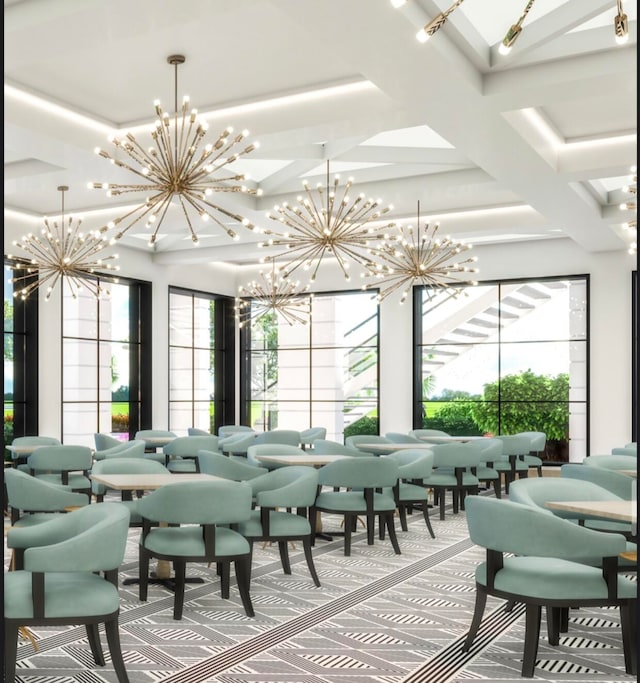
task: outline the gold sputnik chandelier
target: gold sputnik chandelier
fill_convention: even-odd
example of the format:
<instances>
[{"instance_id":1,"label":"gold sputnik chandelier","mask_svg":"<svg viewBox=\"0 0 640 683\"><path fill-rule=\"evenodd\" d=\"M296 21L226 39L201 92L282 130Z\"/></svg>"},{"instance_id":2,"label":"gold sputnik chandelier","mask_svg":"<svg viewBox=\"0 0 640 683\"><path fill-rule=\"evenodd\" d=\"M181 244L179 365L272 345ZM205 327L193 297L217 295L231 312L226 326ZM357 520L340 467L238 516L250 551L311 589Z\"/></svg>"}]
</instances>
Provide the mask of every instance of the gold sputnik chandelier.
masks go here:
<instances>
[{"instance_id":1,"label":"gold sputnik chandelier","mask_svg":"<svg viewBox=\"0 0 640 683\"><path fill-rule=\"evenodd\" d=\"M117 254L100 257L100 253L109 245L105 227L86 233L79 231L83 220L79 219L75 222L72 216L65 216L64 193L69 190L68 186L60 186L56 188L61 192L61 214L59 219L44 218L44 225L39 236L30 233L17 241L13 241L13 245L24 251L26 256L8 254L9 259L25 259L27 263L12 264L10 268L14 271L26 271L26 275L13 277L10 281L15 285L14 297L24 299L37 289L46 287L45 301L49 300L52 292L58 282L66 280L73 299L77 298L79 291L85 288L98 298L110 296L110 292L99 284L95 274L105 271L117 271L118 267L110 262L118 258Z\"/></svg>"},{"instance_id":2,"label":"gold sputnik chandelier","mask_svg":"<svg viewBox=\"0 0 640 683\"><path fill-rule=\"evenodd\" d=\"M301 288L300 283L281 277L277 272L274 260L271 272L259 271L260 279L252 281L245 287L239 286L239 296L235 302L235 315L241 328L248 324L252 325L270 312L274 312L290 325L299 324L307 324L309 320L311 294L304 294L309 290L309 285Z\"/></svg>"},{"instance_id":3,"label":"gold sputnik chandelier","mask_svg":"<svg viewBox=\"0 0 640 683\"><path fill-rule=\"evenodd\" d=\"M385 228L392 227L392 223L378 229L370 224L391 210L392 206L380 207L381 200L367 198L362 193L352 198L349 194L354 180L350 179L339 192L340 175L336 175L331 185L329 178L329 162L327 162L326 185L317 184L315 196L306 180L303 184L307 196L297 198L299 205L291 206L287 203L274 207L275 213L269 213L268 217L283 224L289 231L281 232L264 229L263 233L269 237L268 241L259 243L259 247L280 247L285 250L275 255L262 258L263 263L282 257L286 262L279 270L284 278L300 268L312 271L310 280L314 282L319 268L325 257L334 257L346 280L350 280L349 269L352 261L368 269L371 265L371 252L383 237Z\"/></svg>"},{"instance_id":4,"label":"gold sputnik chandelier","mask_svg":"<svg viewBox=\"0 0 640 683\"><path fill-rule=\"evenodd\" d=\"M456 261L465 252L472 248L471 244L453 240L449 237L438 238L437 234L439 227L438 223L420 225L420 205L418 201L417 223L415 228L411 225L397 225L398 234L381 244L377 252L378 262L372 275L378 280L376 284L367 284L362 288L382 287L377 299L380 301L398 290L402 290L401 303L403 303L414 285L424 285L431 288L448 291L455 296L460 292L462 285L473 285L477 283L470 278L471 274L477 273L478 269L469 265L477 261L476 256Z\"/></svg>"},{"instance_id":5,"label":"gold sputnik chandelier","mask_svg":"<svg viewBox=\"0 0 640 683\"><path fill-rule=\"evenodd\" d=\"M237 148L248 134L248 130L234 136L232 127L222 131L214 143L200 146L208 130L207 123L198 119L196 109L189 111L189 98L185 95L179 112L177 100L177 67L185 62L184 55L170 55L166 61L175 68L174 117L163 111L159 101L154 103L158 118L151 132L152 145L146 150L131 133L126 133L122 139L114 136L111 141L121 155L113 156L98 147L96 153L138 177L138 182L128 184L110 183L90 183L91 188L107 190L108 196L146 193L145 202L114 221L113 226L123 224L114 239L118 240L139 221L145 220L145 228L153 230L148 245L154 247L170 206L174 199L180 208L192 241L197 245L199 238L194 223L194 215L205 221L214 221L231 239L238 239L238 234L223 221L228 218L252 229L253 225L245 218L209 200L213 193L243 193L255 196L261 192L238 183L246 179L244 175L236 173L227 168L238 159L256 149L258 142ZM222 170L228 175L218 175Z\"/></svg>"}]
</instances>

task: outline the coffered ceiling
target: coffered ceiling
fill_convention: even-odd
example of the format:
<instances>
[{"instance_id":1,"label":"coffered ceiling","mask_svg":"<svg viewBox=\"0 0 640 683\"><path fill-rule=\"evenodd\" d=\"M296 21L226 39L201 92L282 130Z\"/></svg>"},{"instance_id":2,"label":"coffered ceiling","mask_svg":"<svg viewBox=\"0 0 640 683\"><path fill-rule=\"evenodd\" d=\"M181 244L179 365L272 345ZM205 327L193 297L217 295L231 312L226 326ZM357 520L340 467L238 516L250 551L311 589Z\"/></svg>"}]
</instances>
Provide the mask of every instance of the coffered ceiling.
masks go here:
<instances>
[{"instance_id":1,"label":"coffered ceiling","mask_svg":"<svg viewBox=\"0 0 640 683\"><path fill-rule=\"evenodd\" d=\"M537 0L524 22L522 34L507 57L497 51L503 36L524 9L525 0L465 0L425 45L415 39L416 32L451 3L431 0L410 0L398 10L387 0L92 0L4 0L5 53L4 194L6 236L20 234L60 211L59 185L69 185L65 200L68 213L82 214L86 225L96 227L125 212L133 201L88 188L88 181L131 182L130 176L93 152L95 147L109 148L108 133L131 130L142 143L155 116L153 101L160 98L165 110L172 111L174 95L186 95L208 122L211 142L225 126L248 130L261 146L236 164L262 196L216 193L216 202L266 228L277 227L265 216L275 203L296 202L304 181L325 183L326 161L331 172L354 178L354 190L393 205L393 219L415 221L419 201L421 217L439 220L443 231L475 243L568 238L587 251L626 250L629 237L621 225L631 214L619 209L629 167L636 161L636 1L622 3L629 18L630 41L619 47L614 40L615 0ZM265 253L255 248L260 236L230 221L241 237L236 243L210 222L198 228L200 246L193 246L179 209L170 210L155 248L157 262L252 262ZM148 233L141 227L127 231L122 244L147 251ZM185 55L174 93L174 71L166 59L175 52Z\"/></svg>"}]
</instances>

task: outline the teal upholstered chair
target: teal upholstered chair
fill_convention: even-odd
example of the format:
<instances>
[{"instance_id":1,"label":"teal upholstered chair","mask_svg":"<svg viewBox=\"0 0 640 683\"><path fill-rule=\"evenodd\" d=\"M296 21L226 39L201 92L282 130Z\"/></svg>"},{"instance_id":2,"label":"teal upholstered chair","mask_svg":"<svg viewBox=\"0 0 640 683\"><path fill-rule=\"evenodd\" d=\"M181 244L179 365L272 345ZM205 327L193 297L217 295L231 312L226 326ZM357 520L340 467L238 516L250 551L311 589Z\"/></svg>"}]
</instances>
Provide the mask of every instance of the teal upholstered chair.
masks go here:
<instances>
[{"instance_id":1,"label":"teal upholstered chair","mask_svg":"<svg viewBox=\"0 0 640 683\"><path fill-rule=\"evenodd\" d=\"M91 490L91 484L88 474L93 462L91 450L89 447L74 445L42 446L27 457L27 465L29 473L38 478L49 482L66 486L69 490L83 492L90 496Z\"/></svg>"},{"instance_id":2,"label":"teal upholstered chair","mask_svg":"<svg viewBox=\"0 0 640 683\"><path fill-rule=\"evenodd\" d=\"M256 433L252 430L232 433L225 437L219 438L218 447L219 451L233 458L247 458L247 448L255 443Z\"/></svg>"},{"instance_id":3,"label":"teal upholstered chair","mask_svg":"<svg viewBox=\"0 0 640 683\"><path fill-rule=\"evenodd\" d=\"M440 520L445 520L446 491L451 491L452 497L452 509L454 514L458 513L460 509L464 509L466 495L479 493L479 481L477 476L472 473L472 468L479 466L481 451L473 442L463 443L456 442L443 444L431 444L429 448L433 453L434 457L432 474L423 480L425 485L434 490L434 501L439 507Z\"/></svg>"},{"instance_id":4,"label":"teal upholstered chair","mask_svg":"<svg viewBox=\"0 0 640 683\"><path fill-rule=\"evenodd\" d=\"M198 452L199 472L209 474L234 481L246 481L262 475L268 472L267 468L260 466L256 466L240 460L228 457L216 452L202 450Z\"/></svg>"},{"instance_id":5,"label":"teal upholstered chair","mask_svg":"<svg viewBox=\"0 0 640 683\"><path fill-rule=\"evenodd\" d=\"M520 456L520 460L524 461L528 466L535 468L539 477L543 477L542 472L543 461L541 457L545 450L546 442L546 433L538 431L524 431L517 434L525 437L530 440L529 448L530 448L529 454L527 454Z\"/></svg>"},{"instance_id":6,"label":"teal upholstered chair","mask_svg":"<svg viewBox=\"0 0 640 683\"><path fill-rule=\"evenodd\" d=\"M137 440L141 439L145 441L146 445L145 453L145 457L155 460L162 464L166 464L165 454L161 450L170 442L177 437L176 433L172 431L163 429L143 429L136 432L134 438Z\"/></svg>"},{"instance_id":7,"label":"teal upholstered chair","mask_svg":"<svg viewBox=\"0 0 640 683\"><path fill-rule=\"evenodd\" d=\"M110 458L119 458L123 457L138 458L144 458L145 454L146 444L144 440L140 439L123 442L119 442L119 444L102 450L96 450L93 455L94 461L99 461Z\"/></svg>"},{"instance_id":8,"label":"teal upholstered chair","mask_svg":"<svg viewBox=\"0 0 640 683\"><path fill-rule=\"evenodd\" d=\"M89 505L64 515L59 515L36 526L10 529L7 535L7 547L23 551L25 570L7 572L4 576L4 677L5 683L15 683L18 631L20 627L38 627L70 625L85 625L94 661L101 666L105 666L98 628L99 624L104 624L111 660L119 683L129 683L120 646L118 620L120 601L118 590L118 570L124 558L128 530L129 512L120 503L107 503L100 505Z\"/></svg>"},{"instance_id":9,"label":"teal upholstered chair","mask_svg":"<svg viewBox=\"0 0 640 683\"><path fill-rule=\"evenodd\" d=\"M311 428L300 431L300 444L302 448L306 450L307 448L312 449L314 448L314 444L317 439L326 439L327 429L324 427L313 427Z\"/></svg>"},{"instance_id":10,"label":"teal upholstered chair","mask_svg":"<svg viewBox=\"0 0 640 683\"><path fill-rule=\"evenodd\" d=\"M524 478L528 476L529 465L525 462L524 457L529 455L531 440L527 437L515 434L513 435L501 435L492 437L502 442L503 449L501 458L494 461L492 467L500 473L504 480L505 493L509 494L509 485L517 478Z\"/></svg>"},{"instance_id":11,"label":"teal upholstered chair","mask_svg":"<svg viewBox=\"0 0 640 683\"><path fill-rule=\"evenodd\" d=\"M218 432L218 437L221 439L225 438L228 436L242 432L246 434L251 433L256 434L255 430L248 426L244 425L237 425L224 425L219 427Z\"/></svg>"},{"instance_id":12,"label":"teal upholstered chair","mask_svg":"<svg viewBox=\"0 0 640 683\"><path fill-rule=\"evenodd\" d=\"M468 499L466 517L471 541L486 549L486 560L476 568L476 602L473 618L462 651L470 651L480 628L488 596L493 596L517 603L524 603L526 607L525 639L521 673L523 677L533 677L536 663L542 608L546 607L549 645L558 645L562 616L568 609L589 606L618 607L620 611L625 668L628 674L636 674L636 627L637 583L617 572L617 557L626 547L624 536L616 534L605 534L582 527L533 507L506 500L476 496ZM601 567L593 567L583 561L596 557L601 558Z\"/></svg>"},{"instance_id":13,"label":"teal upholstered chair","mask_svg":"<svg viewBox=\"0 0 640 683\"><path fill-rule=\"evenodd\" d=\"M345 438L345 445L354 448L360 448L364 451L366 451L366 447L361 448L361 444L374 444L381 446L389 445L388 453L393 452L393 442L386 437L378 435L352 435ZM380 455L376 451L375 456Z\"/></svg>"},{"instance_id":14,"label":"teal upholstered chair","mask_svg":"<svg viewBox=\"0 0 640 683\"><path fill-rule=\"evenodd\" d=\"M425 445L425 442L420 439L419 438L406 433L392 432L386 432L384 437L395 443L409 443L420 444Z\"/></svg>"},{"instance_id":15,"label":"teal upholstered chair","mask_svg":"<svg viewBox=\"0 0 640 683\"><path fill-rule=\"evenodd\" d=\"M494 467L494 463L501 460L503 448L502 441L492 438L485 438L473 441L474 447L480 449L480 463L471 471L486 488L492 485L496 498L501 498L501 473Z\"/></svg>"},{"instance_id":16,"label":"teal upholstered chair","mask_svg":"<svg viewBox=\"0 0 640 683\"><path fill-rule=\"evenodd\" d=\"M637 457L637 442L630 442L621 447L615 447L611 449L611 455L628 455L632 456Z\"/></svg>"},{"instance_id":17,"label":"teal upholstered chair","mask_svg":"<svg viewBox=\"0 0 640 683\"><path fill-rule=\"evenodd\" d=\"M314 443L314 453L318 455L346 455L354 457L359 457L366 456L371 457L374 455L358 448L350 447L335 441L324 439L317 439Z\"/></svg>"},{"instance_id":18,"label":"teal upholstered chair","mask_svg":"<svg viewBox=\"0 0 640 683\"><path fill-rule=\"evenodd\" d=\"M178 437L162 448L165 456L165 465L169 471L176 473L193 472L198 472L198 454L199 450L218 451L218 437L213 435L205 436L188 436Z\"/></svg>"},{"instance_id":19,"label":"teal upholstered chair","mask_svg":"<svg viewBox=\"0 0 640 683\"><path fill-rule=\"evenodd\" d=\"M250 519L253 492L247 484L233 481L183 481L177 476L178 481L164 486L139 500L137 508L143 520L139 548L139 598L146 602L148 591L149 561L152 557L174 563L175 582L173 619L182 619L184 600L186 563L216 563L221 582L221 594L224 599L229 598L230 564L234 563L238 589L247 616L255 616L250 596L251 550L248 540L228 526ZM169 526L151 526L162 522Z\"/></svg>"},{"instance_id":20,"label":"teal upholstered chair","mask_svg":"<svg viewBox=\"0 0 640 683\"><path fill-rule=\"evenodd\" d=\"M577 479L591 482L606 489L615 495L625 500L632 500L634 497L634 492L637 484L635 479L623 473L608 469L596 467L587 467L582 464L577 464L565 464L561 466L560 471L561 478L566 478Z\"/></svg>"},{"instance_id":21,"label":"teal upholstered chair","mask_svg":"<svg viewBox=\"0 0 640 683\"><path fill-rule=\"evenodd\" d=\"M632 470L637 469L637 461L631 458L627 455L594 455L583 458L583 465L591 467L596 467L615 470Z\"/></svg>"},{"instance_id":22,"label":"teal upholstered chair","mask_svg":"<svg viewBox=\"0 0 640 683\"><path fill-rule=\"evenodd\" d=\"M237 530L250 542L252 548L256 541L277 542L284 573L290 575L291 569L288 551L288 543L298 541L302 543L307 566L315 585L319 587L320 583L313 560L311 546L312 529L306 515L316 498L318 483L318 472L314 468L303 466L287 466L252 479L248 483L252 490L255 507L249 519L236 525Z\"/></svg>"},{"instance_id":23,"label":"teal upholstered chair","mask_svg":"<svg viewBox=\"0 0 640 683\"><path fill-rule=\"evenodd\" d=\"M450 434L444 431L435 429L421 429L417 429L409 430L408 435L415 437L424 442L429 442L429 437L433 436L437 437L446 436L450 436ZM436 440L432 443L441 443Z\"/></svg>"},{"instance_id":24,"label":"teal upholstered chair","mask_svg":"<svg viewBox=\"0 0 640 683\"><path fill-rule=\"evenodd\" d=\"M103 474L165 474L169 472L167 468L160 463L148 459L123 457L124 458L109 458L95 463L92 469L92 474L98 475ZM138 499L133 500L133 491L122 490L120 494L121 502L128 508L130 515L130 527L141 527L142 520L137 510ZM92 491L98 503L102 503L109 489L101 483L92 480Z\"/></svg>"},{"instance_id":25,"label":"teal upholstered chair","mask_svg":"<svg viewBox=\"0 0 640 683\"><path fill-rule=\"evenodd\" d=\"M269 463L258 460L255 456L264 455L294 455L304 457L307 455L303 449L292 445L280 444L276 443L262 444L255 443L247 448L247 462L252 465L265 467L270 470L277 469L281 467L287 467L290 465L281 465L277 463Z\"/></svg>"},{"instance_id":26,"label":"teal upholstered chair","mask_svg":"<svg viewBox=\"0 0 640 683\"><path fill-rule=\"evenodd\" d=\"M531 505L536 505L544 509L546 502L557 501L591 501L624 500L605 488L592 482L564 477L545 477L528 480L519 480L515 492L510 491L510 499ZM554 510L553 514L568 519L578 521L586 527L601 531L615 532L622 534L630 540L633 536L633 528L631 523L599 518L595 516L586 517L577 513Z\"/></svg>"},{"instance_id":27,"label":"teal upholstered chair","mask_svg":"<svg viewBox=\"0 0 640 683\"><path fill-rule=\"evenodd\" d=\"M24 436L14 438L9 448L14 465L25 465L28 455L14 449L28 448L31 451L40 446L57 445L61 444L60 440L54 437L42 436Z\"/></svg>"},{"instance_id":28,"label":"teal upholstered chair","mask_svg":"<svg viewBox=\"0 0 640 683\"><path fill-rule=\"evenodd\" d=\"M275 430L266 431L256 435L255 445L266 444L279 444L300 447L301 442L300 431L285 429L273 429Z\"/></svg>"},{"instance_id":29,"label":"teal upholstered chair","mask_svg":"<svg viewBox=\"0 0 640 683\"><path fill-rule=\"evenodd\" d=\"M4 478L7 497L6 501L9 511L12 527L24 527L37 525L69 510L89 504L89 497L84 493L70 491L67 487L38 479L18 469L7 469L4 473ZM20 551L15 551L14 556L14 566L20 570L23 566L23 558Z\"/></svg>"},{"instance_id":30,"label":"teal upholstered chair","mask_svg":"<svg viewBox=\"0 0 640 683\"><path fill-rule=\"evenodd\" d=\"M103 433L94 433L95 451L101 451L106 450L120 445L124 443L122 440L116 438L109 434Z\"/></svg>"},{"instance_id":31,"label":"teal upholstered chair","mask_svg":"<svg viewBox=\"0 0 640 683\"><path fill-rule=\"evenodd\" d=\"M187 430L187 435L190 436L208 436L212 433L206 430L194 427L189 427Z\"/></svg>"},{"instance_id":32,"label":"teal upholstered chair","mask_svg":"<svg viewBox=\"0 0 640 683\"><path fill-rule=\"evenodd\" d=\"M427 486L425 482L432 474L434 458L433 452L425 448L399 450L385 457L395 460L398 465L398 481L393 491L403 532L408 531L407 518L407 513L412 511L416 507L421 510L428 530L432 538L435 538L428 512L429 503Z\"/></svg>"},{"instance_id":33,"label":"teal upholstered chair","mask_svg":"<svg viewBox=\"0 0 640 683\"><path fill-rule=\"evenodd\" d=\"M344 554L348 556L351 552L351 536L358 516L366 517L367 543L373 546L374 540L375 519L378 518L380 528L384 523L395 553L400 554L394 523L394 516L396 505L392 490L398 479L398 463L392 459L373 457L343 458L324 466L318 471L318 482L321 487L330 487L335 490L321 490L310 511L310 522L315 535L317 514L324 512L344 516Z\"/></svg>"}]
</instances>

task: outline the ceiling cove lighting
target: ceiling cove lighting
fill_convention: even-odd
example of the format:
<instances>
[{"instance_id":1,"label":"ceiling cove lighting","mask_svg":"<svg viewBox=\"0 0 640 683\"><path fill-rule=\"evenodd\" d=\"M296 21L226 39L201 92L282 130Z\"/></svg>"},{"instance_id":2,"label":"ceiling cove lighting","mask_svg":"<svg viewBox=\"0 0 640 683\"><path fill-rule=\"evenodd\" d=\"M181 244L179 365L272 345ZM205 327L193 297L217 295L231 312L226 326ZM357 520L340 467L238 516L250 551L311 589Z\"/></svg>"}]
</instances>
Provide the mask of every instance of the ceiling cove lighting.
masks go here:
<instances>
[{"instance_id":1,"label":"ceiling cove lighting","mask_svg":"<svg viewBox=\"0 0 640 683\"><path fill-rule=\"evenodd\" d=\"M414 285L424 285L430 288L445 291L454 296L460 294L464 285L474 285L478 283L469 276L478 272L478 269L470 265L477 261L476 257L463 258L465 253L472 248L471 244L453 240L449 237L437 238L439 223L420 225L420 203L418 202L417 220L416 227L397 225L398 234L387 239L379 248L377 255L379 260L375 272L370 274L376 279L376 283L365 284L362 289L382 288L377 297L379 302L398 290L402 290L400 303L403 303Z\"/></svg>"},{"instance_id":2,"label":"ceiling cove lighting","mask_svg":"<svg viewBox=\"0 0 640 683\"><path fill-rule=\"evenodd\" d=\"M301 288L300 283L281 277L276 269L274 260L271 272L259 271L260 279L252 281L245 287L239 286L239 295L235 301L235 316L240 328L253 325L266 315L270 313L274 313L291 326L295 324L305 324L309 323L311 294L305 294L309 288L309 284Z\"/></svg>"},{"instance_id":3,"label":"ceiling cove lighting","mask_svg":"<svg viewBox=\"0 0 640 683\"><path fill-rule=\"evenodd\" d=\"M44 225L39 236L30 233L19 240L12 242L14 246L25 252L26 256L9 254L8 259L24 259L28 263L17 263L10 266L13 271L26 271L26 276L17 276L11 279L15 289L14 297L25 300L33 291L46 286L46 302L50 299L51 294L57 283L65 279L74 300L83 286L98 298L111 296L109 290L103 288L96 279L96 273L106 271L117 271L119 268L110 262L118 258L117 253L100 258L100 254L109 244L104 227L85 234L79 230L83 219L78 219L75 224L72 216L65 216L64 193L68 190L68 186L60 186L56 188L61 192L61 214L59 219L44 218Z\"/></svg>"},{"instance_id":4,"label":"ceiling cove lighting","mask_svg":"<svg viewBox=\"0 0 640 683\"><path fill-rule=\"evenodd\" d=\"M623 10L622 0L617 0L617 13L614 19L615 40L618 45L622 45L628 42L629 35L628 28L628 19Z\"/></svg>"},{"instance_id":5,"label":"ceiling cove lighting","mask_svg":"<svg viewBox=\"0 0 640 683\"><path fill-rule=\"evenodd\" d=\"M518 21L509 28L499 47L499 54L508 55L522 30L522 25L526 17L534 3L535 0L529 0L526 5Z\"/></svg>"},{"instance_id":6,"label":"ceiling cove lighting","mask_svg":"<svg viewBox=\"0 0 640 683\"><path fill-rule=\"evenodd\" d=\"M260 191L237 183L246 180L244 175L235 173L226 167L257 148L258 143L249 144L243 148L237 148L248 134L248 130L234 136L232 127L222 131L215 142L200 146L208 130L208 124L197 117L197 110L188 110L189 98L185 96L179 113L177 99L178 66L185 62L184 55L170 55L167 60L174 68L174 120L167 112L163 112L159 100L154 103L158 118L151 132L153 144L146 150L129 131L121 138L114 136L111 141L121 154L114 157L104 150L96 149L97 154L137 176L138 181L130 184L108 183L89 183L90 188L107 190L108 196L147 193L144 202L114 221L113 226L125 224L113 238L118 241L132 227L144 219L146 228L152 230L148 246L154 246L170 205L175 202L180 208L193 243L198 245L198 234L194 226L194 215L205 221L213 221L234 240L238 239L237 233L222 221L229 218L250 228L254 227L247 219L220 206L208 199L213 193L222 192L260 195ZM131 162L123 161L118 156L127 156ZM223 170L228 175L216 175Z\"/></svg>"},{"instance_id":7,"label":"ceiling cove lighting","mask_svg":"<svg viewBox=\"0 0 640 683\"><path fill-rule=\"evenodd\" d=\"M440 13L429 22L421 29L416 33L416 38L419 42L424 43L445 24L449 16L458 6L462 4L463 0L457 0L448 9Z\"/></svg>"},{"instance_id":8,"label":"ceiling cove lighting","mask_svg":"<svg viewBox=\"0 0 640 683\"><path fill-rule=\"evenodd\" d=\"M286 228L283 232L267 229L261 231L270 238L266 241L259 243L258 247L279 247L285 249L274 256L263 257L262 263L282 258L287 262L279 268L284 278L300 268L312 272L310 280L314 281L321 264L326 257L334 257L346 280L350 280L349 267L354 262L368 269L371 263L371 253L384 236L385 229L392 227L393 222L376 229L371 224L394 208L390 205L381 208L382 199L367 198L362 193L353 197L349 195L353 182L352 178L339 190L340 176L335 174L332 185L329 178L329 162L327 161L325 186L318 182L315 195L306 180L302 183L307 196L298 196L298 206L292 206L285 202L274 207L274 212L267 214L269 219L280 222Z\"/></svg>"}]
</instances>

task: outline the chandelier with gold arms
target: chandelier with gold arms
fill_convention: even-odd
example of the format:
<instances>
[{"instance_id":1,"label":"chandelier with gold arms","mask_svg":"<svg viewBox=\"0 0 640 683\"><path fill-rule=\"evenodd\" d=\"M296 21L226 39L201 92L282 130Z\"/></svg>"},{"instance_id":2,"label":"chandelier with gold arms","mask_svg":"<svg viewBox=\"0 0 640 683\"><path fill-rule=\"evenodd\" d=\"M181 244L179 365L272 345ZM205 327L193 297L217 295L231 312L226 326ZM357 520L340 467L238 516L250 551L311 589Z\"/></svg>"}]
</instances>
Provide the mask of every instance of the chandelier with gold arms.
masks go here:
<instances>
[{"instance_id":1,"label":"chandelier with gold arms","mask_svg":"<svg viewBox=\"0 0 640 683\"><path fill-rule=\"evenodd\" d=\"M110 262L118 258L118 254L100 255L109 244L106 234L107 226L85 233L80 230L82 219L78 219L74 224L73 216L65 216L64 194L69 188L63 185L57 188L61 193L61 214L59 219L44 218L44 226L39 235L30 233L13 242L14 246L22 250L25 254L8 255L9 260L24 259L27 263L12 263L9 267L14 271L26 271L26 275L13 277L10 281L14 286L14 297L25 299L33 292L40 288L46 287L45 301L49 300L52 292L58 282L66 281L72 297L76 299L79 291L85 288L98 298L110 296L110 291L102 286L95 276L104 271L118 271L118 267Z\"/></svg>"},{"instance_id":2,"label":"chandelier with gold arms","mask_svg":"<svg viewBox=\"0 0 640 683\"><path fill-rule=\"evenodd\" d=\"M382 287L377 297L380 302L395 291L402 290L401 303L403 303L414 285L424 285L433 289L444 290L455 296L461 292L463 285L474 285L478 284L470 276L479 270L471 265L477 261L476 257L461 258L473 245L447 237L441 238L437 237L439 226L438 222L431 225L427 222L421 227L420 220L420 203L418 202L416 227L398 225L396 234L387 238L378 248L376 270L369 275L376 278L376 283L365 284L363 289Z\"/></svg>"},{"instance_id":3,"label":"chandelier with gold arms","mask_svg":"<svg viewBox=\"0 0 640 683\"><path fill-rule=\"evenodd\" d=\"M124 161L99 148L95 152L138 177L138 182L129 184L111 183L90 183L90 188L107 190L108 196L147 193L144 202L113 222L113 226L123 225L115 236L115 240L121 239L124 234L141 220L145 219L145 228L153 230L149 240L149 246L154 246L173 199L177 200L193 243L197 245L199 238L194 223L194 215L205 221L212 220L232 239L238 240L237 232L224 223L224 219L230 219L251 228L256 227L245 218L208 199L215 193L242 193L256 196L262 192L237 183L246 180L246 176L226 168L258 147L257 142L238 148L247 135L248 130L234 136L232 127L222 131L215 142L200 146L208 130L208 124L198 118L196 109L188 110L189 98L185 96L179 113L177 99L177 67L185 62L184 55L171 55L166 60L175 68L174 117L163 111L159 101L154 103L158 118L151 132L152 145L146 150L130 132L121 139L115 135L110 142L131 161ZM222 170L229 175L218 175Z\"/></svg>"},{"instance_id":4,"label":"chandelier with gold arms","mask_svg":"<svg viewBox=\"0 0 640 683\"><path fill-rule=\"evenodd\" d=\"M245 287L239 286L239 295L235 302L235 315L241 328L247 325L252 325L270 312L274 312L290 325L299 324L307 324L309 320L311 294L305 294L309 288L309 284L301 288L300 283L284 278L279 274L273 260L271 272L259 271L260 279L252 281Z\"/></svg>"},{"instance_id":5,"label":"chandelier with gold arms","mask_svg":"<svg viewBox=\"0 0 640 683\"><path fill-rule=\"evenodd\" d=\"M391 210L392 206L381 207L381 199L366 198L363 193L352 197L348 194L354 182L350 177L340 192L340 175L335 175L332 185L329 178L329 161L326 162L326 185L317 184L315 196L307 182L302 183L307 195L296 198L299 203L296 207L285 203L274 207L274 213L269 213L268 218L281 223L289 230L283 232L267 229L261 231L270 238L266 241L259 243L258 247L280 247L285 250L273 256L263 257L262 263L282 258L287 262L279 268L284 278L300 268L306 271L311 270L310 280L315 281L320 265L326 257L334 257L346 280L350 280L349 267L354 262L368 269L372 266L371 254L392 223L380 228L374 228L372 223Z\"/></svg>"}]
</instances>

